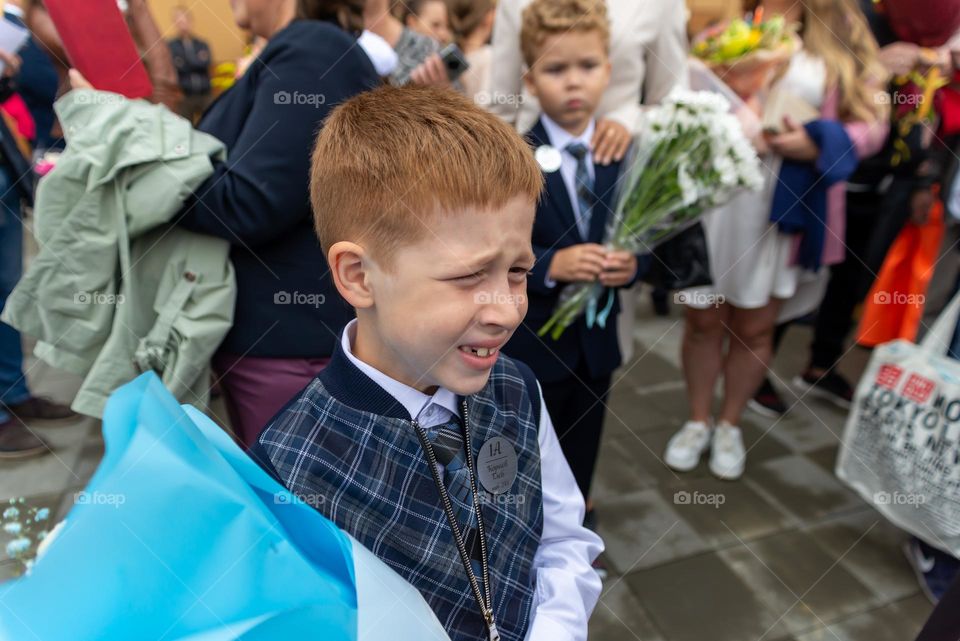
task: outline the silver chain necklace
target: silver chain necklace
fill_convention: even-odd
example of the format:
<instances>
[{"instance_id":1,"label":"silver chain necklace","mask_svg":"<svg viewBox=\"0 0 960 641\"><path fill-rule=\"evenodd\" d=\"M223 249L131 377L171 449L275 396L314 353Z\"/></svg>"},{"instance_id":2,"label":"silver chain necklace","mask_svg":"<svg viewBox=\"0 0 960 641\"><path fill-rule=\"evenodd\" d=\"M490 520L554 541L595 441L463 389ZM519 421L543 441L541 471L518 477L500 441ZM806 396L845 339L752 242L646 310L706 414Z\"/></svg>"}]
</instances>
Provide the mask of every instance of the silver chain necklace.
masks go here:
<instances>
[{"instance_id":1,"label":"silver chain necklace","mask_svg":"<svg viewBox=\"0 0 960 641\"><path fill-rule=\"evenodd\" d=\"M427 437L426 431L415 418L412 424L428 460L433 478L439 492L444 511L464 568L475 598L488 629L490 641L499 641L500 637L495 620L492 603L488 556L485 533L477 483L469 427L469 420L466 399L461 404L465 453L473 499L473 506L476 517L481 554L481 564L484 588L482 592L473 569L462 532L456 518L448 492L440 476L436 455L432 445Z\"/></svg>"}]
</instances>

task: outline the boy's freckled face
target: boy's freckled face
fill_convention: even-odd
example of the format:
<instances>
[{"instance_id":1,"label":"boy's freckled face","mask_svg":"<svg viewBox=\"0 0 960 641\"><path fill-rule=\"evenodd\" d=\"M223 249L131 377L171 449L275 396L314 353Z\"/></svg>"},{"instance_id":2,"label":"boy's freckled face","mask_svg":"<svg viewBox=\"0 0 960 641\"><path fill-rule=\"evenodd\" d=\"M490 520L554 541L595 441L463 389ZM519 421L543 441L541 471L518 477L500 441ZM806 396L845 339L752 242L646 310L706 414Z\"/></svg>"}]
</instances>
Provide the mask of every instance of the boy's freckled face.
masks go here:
<instances>
[{"instance_id":1,"label":"boy's freckled face","mask_svg":"<svg viewBox=\"0 0 960 641\"><path fill-rule=\"evenodd\" d=\"M522 321L527 311L526 276L535 263L530 241L536 205L524 198L515 198L494 212L472 209L429 217L429 230L416 242L398 248L388 271L372 266L368 273L374 301L369 318L376 330L360 336L365 360L391 377L429 394L439 385L461 395L475 393L484 386L501 349Z\"/></svg>"},{"instance_id":2,"label":"boy's freckled face","mask_svg":"<svg viewBox=\"0 0 960 641\"><path fill-rule=\"evenodd\" d=\"M528 89L537 98L544 113L563 127L578 128L585 126L596 110L609 82L611 68L603 37L599 33L588 31L571 31L546 37L538 50L538 56L524 78Z\"/></svg>"}]
</instances>

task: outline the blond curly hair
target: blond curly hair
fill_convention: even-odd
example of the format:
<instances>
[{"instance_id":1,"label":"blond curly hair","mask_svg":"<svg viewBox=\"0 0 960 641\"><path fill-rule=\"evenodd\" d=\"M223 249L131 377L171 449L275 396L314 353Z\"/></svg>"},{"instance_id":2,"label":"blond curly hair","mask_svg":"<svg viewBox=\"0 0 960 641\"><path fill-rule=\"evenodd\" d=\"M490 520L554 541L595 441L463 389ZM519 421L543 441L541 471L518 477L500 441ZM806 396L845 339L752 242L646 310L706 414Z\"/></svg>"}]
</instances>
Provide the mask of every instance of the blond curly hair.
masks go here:
<instances>
[{"instance_id":1,"label":"blond curly hair","mask_svg":"<svg viewBox=\"0 0 960 641\"><path fill-rule=\"evenodd\" d=\"M610 37L610 27L605 0L535 0L523 11L520 36L521 51L527 67L532 67L545 41L549 36L563 34L570 32L595 32L600 34L603 40L605 49L609 49Z\"/></svg>"}]
</instances>

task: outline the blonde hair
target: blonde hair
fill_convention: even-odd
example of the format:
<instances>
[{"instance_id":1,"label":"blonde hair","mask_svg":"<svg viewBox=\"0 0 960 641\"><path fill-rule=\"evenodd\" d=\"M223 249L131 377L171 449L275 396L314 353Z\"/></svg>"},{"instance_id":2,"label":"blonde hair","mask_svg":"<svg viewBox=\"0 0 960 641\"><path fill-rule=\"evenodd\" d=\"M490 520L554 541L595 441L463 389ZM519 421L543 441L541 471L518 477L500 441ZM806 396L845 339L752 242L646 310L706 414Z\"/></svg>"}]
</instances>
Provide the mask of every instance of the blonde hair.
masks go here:
<instances>
[{"instance_id":1,"label":"blonde hair","mask_svg":"<svg viewBox=\"0 0 960 641\"><path fill-rule=\"evenodd\" d=\"M535 0L523 11L520 36L522 53L527 67L532 67L538 56L538 52L549 36L573 32L596 32L601 35L605 49L609 50L610 36L610 27L605 0Z\"/></svg>"},{"instance_id":2,"label":"blonde hair","mask_svg":"<svg viewBox=\"0 0 960 641\"><path fill-rule=\"evenodd\" d=\"M839 89L839 117L843 120L862 120L869 121L885 119L888 113L888 108L883 100L878 100L878 92L883 91L889 74L879 61L879 47L860 8L855 0L804 0L801 36L804 49L823 60L827 71L827 85ZM755 1L745 3L747 10L753 10L760 3Z\"/></svg>"},{"instance_id":3,"label":"blonde hair","mask_svg":"<svg viewBox=\"0 0 960 641\"><path fill-rule=\"evenodd\" d=\"M398 87L384 86L358 95L334 109L318 135L312 159L310 191L316 231L325 254L333 243L346 240L365 244L383 265L389 266L392 253L400 244L413 242L427 234L431 218L470 207L498 208L517 196L535 203L544 182L529 145L508 125L454 90L423 87Z\"/></svg>"}]
</instances>

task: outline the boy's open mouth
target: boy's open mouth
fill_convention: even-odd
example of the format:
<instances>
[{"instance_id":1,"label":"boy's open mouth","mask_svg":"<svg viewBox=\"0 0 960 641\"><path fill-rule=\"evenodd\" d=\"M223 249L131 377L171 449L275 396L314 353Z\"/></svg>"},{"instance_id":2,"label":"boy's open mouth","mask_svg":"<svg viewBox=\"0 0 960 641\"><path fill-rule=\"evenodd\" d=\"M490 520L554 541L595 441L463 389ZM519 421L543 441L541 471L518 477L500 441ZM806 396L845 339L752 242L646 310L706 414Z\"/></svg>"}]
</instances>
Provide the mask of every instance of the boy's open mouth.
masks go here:
<instances>
[{"instance_id":1,"label":"boy's open mouth","mask_svg":"<svg viewBox=\"0 0 960 641\"><path fill-rule=\"evenodd\" d=\"M483 358L496 354L499 348L495 347L491 348L483 347L477 347L462 345L458 349L466 353L475 355Z\"/></svg>"}]
</instances>

